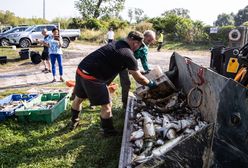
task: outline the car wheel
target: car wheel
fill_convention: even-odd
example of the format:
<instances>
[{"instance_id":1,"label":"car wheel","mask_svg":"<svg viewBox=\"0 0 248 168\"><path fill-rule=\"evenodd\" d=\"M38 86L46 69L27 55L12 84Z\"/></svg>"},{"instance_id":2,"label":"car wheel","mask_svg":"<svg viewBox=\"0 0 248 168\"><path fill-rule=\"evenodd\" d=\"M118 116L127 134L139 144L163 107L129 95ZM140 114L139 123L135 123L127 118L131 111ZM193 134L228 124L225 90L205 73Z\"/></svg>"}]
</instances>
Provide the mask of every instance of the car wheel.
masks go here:
<instances>
[{"instance_id":1,"label":"car wheel","mask_svg":"<svg viewBox=\"0 0 248 168\"><path fill-rule=\"evenodd\" d=\"M63 41L62 48L67 48L69 46L70 40L66 38L63 38Z\"/></svg>"},{"instance_id":2,"label":"car wheel","mask_svg":"<svg viewBox=\"0 0 248 168\"><path fill-rule=\"evenodd\" d=\"M4 38L2 39L1 40L1 46L9 46L9 40Z\"/></svg>"},{"instance_id":3,"label":"car wheel","mask_svg":"<svg viewBox=\"0 0 248 168\"><path fill-rule=\"evenodd\" d=\"M21 39L19 43L20 47L23 48L28 48L31 44L30 40L26 38L25 39Z\"/></svg>"}]
</instances>

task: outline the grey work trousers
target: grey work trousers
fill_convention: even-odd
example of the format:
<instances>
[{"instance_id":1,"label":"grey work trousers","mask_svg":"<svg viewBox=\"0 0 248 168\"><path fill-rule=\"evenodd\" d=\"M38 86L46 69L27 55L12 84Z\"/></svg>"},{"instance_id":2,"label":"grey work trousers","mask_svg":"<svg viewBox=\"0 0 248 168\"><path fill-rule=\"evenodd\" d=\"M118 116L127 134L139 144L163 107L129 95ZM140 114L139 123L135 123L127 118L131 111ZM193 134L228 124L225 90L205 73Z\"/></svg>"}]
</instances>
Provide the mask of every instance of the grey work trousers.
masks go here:
<instances>
[{"instance_id":1,"label":"grey work trousers","mask_svg":"<svg viewBox=\"0 0 248 168\"><path fill-rule=\"evenodd\" d=\"M129 78L129 74L127 69L124 70L119 73L120 78L120 82L122 90L122 102L124 107L126 107L128 98L128 94L130 89L131 83Z\"/></svg>"}]
</instances>

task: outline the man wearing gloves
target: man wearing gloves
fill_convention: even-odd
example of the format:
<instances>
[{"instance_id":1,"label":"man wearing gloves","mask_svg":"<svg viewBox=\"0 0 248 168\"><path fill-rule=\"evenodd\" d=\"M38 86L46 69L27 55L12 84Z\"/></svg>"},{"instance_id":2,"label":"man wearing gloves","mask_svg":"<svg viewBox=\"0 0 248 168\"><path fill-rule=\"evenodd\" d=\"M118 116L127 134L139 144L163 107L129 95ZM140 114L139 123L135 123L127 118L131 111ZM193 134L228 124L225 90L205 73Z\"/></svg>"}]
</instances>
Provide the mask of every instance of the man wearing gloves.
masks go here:
<instances>
[{"instance_id":1,"label":"man wearing gloves","mask_svg":"<svg viewBox=\"0 0 248 168\"><path fill-rule=\"evenodd\" d=\"M154 31L150 30L146 30L144 33L144 38L143 43L140 48L135 51L134 54L134 55L137 60L140 59L142 66L144 70L144 73L148 73L150 71L147 59L148 51L148 46L154 42L156 38L156 35ZM122 98L123 108L125 109L127 104L128 94L130 89L131 83L130 79L129 78L128 70L126 69L122 71L121 71L119 75L120 76L120 80L122 91Z\"/></svg>"},{"instance_id":2,"label":"man wearing gloves","mask_svg":"<svg viewBox=\"0 0 248 168\"><path fill-rule=\"evenodd\" d=\"M76 73L75 98L72 104L72 108L71 110L72 116L70 125L70 129L75 129L79 124L79 114L81 110L81 105L82 101L88 98L91 105L101 105L101 111L100 115L101 123L101 129L103 132L104 136L114 135L117 133L113 126L112 115L112 104L110 99L110 95L107 87L107 83L122 70L127 69L137 82L143 85L146 85L151 88L155 88L157 84L153 81L149 81L146 77L142 75L138 69L137 61L132 53L137 50L142 45L144 36L139 32L135 31L131 31L125 39L106 45L100 48L93 52L83 59L79 65Z\"/></svg>"}]
</instances>

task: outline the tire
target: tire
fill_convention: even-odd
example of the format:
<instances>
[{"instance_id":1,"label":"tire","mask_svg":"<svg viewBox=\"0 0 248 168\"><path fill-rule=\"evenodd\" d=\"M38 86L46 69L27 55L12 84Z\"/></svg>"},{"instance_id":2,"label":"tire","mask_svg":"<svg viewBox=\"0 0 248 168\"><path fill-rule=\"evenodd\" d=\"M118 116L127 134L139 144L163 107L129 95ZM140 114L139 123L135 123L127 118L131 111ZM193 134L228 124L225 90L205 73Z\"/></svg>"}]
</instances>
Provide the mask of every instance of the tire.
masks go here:
<instances>
[{"instance_id":1,"label":"tire","mask_svg":"<svg viewBox=\"0 0 248 168\"><path fill-rule=\"evenodd\" d=\"M25 38L23 39L21 39L19 43L20 47L22 48L26 48L30 47L31 43L31 41L29 39Z\"/></svg>"},{"instance_id":2,"label":"tire","mask_svg":"<svg viewBox=\"0 0 248 168\"><path fill-rule=\"evenodd\" d=\"M239 30L238 29L234 29L230 31L229 34L229 40L233 41L237 41L240 40L241 36L241 34Z\"/></svg>"},{"instance_id":3,"label":"tire","mask_svg":"<svg viewBox=\"0 0 248 168\"><path fill-rule=\"evenodd\" d=\"M1 39L0 43L2 47L3 46L9 46L9 40L5 38Z\"/></svg>"},{"instance_id":4,"label":"tire","mask_svg":"<svg viewBox=\"0 0 248 168\"><path fill-rule=\"evenodd\" d=\"M71 41L67 38L63 38L62 40L63 40L62 48L67 48L69 46L70 42Z\"/></svg>"}]
</instances>

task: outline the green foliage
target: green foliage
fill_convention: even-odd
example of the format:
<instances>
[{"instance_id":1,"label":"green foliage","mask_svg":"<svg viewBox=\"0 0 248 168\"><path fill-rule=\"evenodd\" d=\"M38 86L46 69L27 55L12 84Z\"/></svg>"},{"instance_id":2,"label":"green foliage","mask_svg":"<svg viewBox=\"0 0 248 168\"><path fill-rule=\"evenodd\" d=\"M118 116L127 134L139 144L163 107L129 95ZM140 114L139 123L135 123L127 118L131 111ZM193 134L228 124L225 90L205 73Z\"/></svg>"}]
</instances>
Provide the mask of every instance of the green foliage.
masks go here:
<instances>
[{"instance_id":1,"label":"green foliage","mask_svg":"<svg viewBox=\"0 0 248 168\"><path fill-rule=\"evenodd\" d=\"M180 8L176 8L171 10L166 11L162 14L163 16L170 15L175 15L186 18L190 18L189 14L189 10L187 9Z\"/></svg>"},{"instance_id":2,"label":"green foliage","mask_svg":"<svg viewBox=\"0 0 248 168\"><path fill-rule=\"evenodd\" d=\"M4 25L10 25L15 26L23 24L28 25L40 24L44 24L48 23L48 21L40 18L29 18L31 19L16 17L13 12L7 11L0 11L0 23Z\"/></svg>"},{"instance_id":3,"label":"green foliage","mask_svg":"<svg viewBox=\"0 0 248 168\"><path fill-rule=\"evenodd\" d=\"M243 27L244 26L248 27L248 21L247 21L243 23Z\"/></svg>"},{"instance_id":4,"label":"green foliage","mask_svg":"<svg viewBox=\"0 0 248 168\"><path fill-rule=\"evenodd\" d=\"M192 32L193 24L191 19L185 18L180 18L177 23L175 27L177 35L178 35L179 39L180 39L186 42L192 42L193 40L193 36Z\"/></svg>"},{"instance_id":5,"label":"green foliage","mask_svg":"<svg viewBox=\"0 0 248 168\"><path fill-rule=\"evenodd\" d=\"M84 19L96 18L100 18L107 15L109 16L116 17L120 14L119 13L124 7L125 0L78 0L77 2L76 0L75 6L79 11Z\"/></svg>"},{"instance_id":6,"label":"green foliage","mask_svg":"<svg viewBox=\"0 0 248 168\"><path fill-rule=\"evenodd\" d=\"M203 25L202 21L193 21L193 25L192 34L193 42L196 43L208 43L209 39L209 37L208 32L207 34L204 30L204 23Z\"/></svg>"},{"instance_id":7,"label":"green foliage","mask_svg":"<svg viewBox=\"0 0 248 168\"><path fill-rule=\"evenodd\" d=\"M209 38L210 42L214 42L219 41L226 45L227 45L228 41L228 35L231 30L235 28L235 26L229 25L231 26L227 26L219 27L218 32L216 35L215 33L213 34L208 33L210 32L210 28L212 27L208 26L210 27L205 27L205 32L209 34Z\"/></svg>"},{"instance_id":8,"label":"green foliage","mask_svg":"<svg viewBox=\"0 0 248 168\"><path fill-rule=\"evenodd\" d=\"M135 28L136 30L142 32L144 32L146 30L152 30L153 28L153 24L149 22L141 22L139 23L135 26Z\"/></svg>"},{"instance_id":9,"label":"green foliage","mask_svg":"<svg viewBox=\"0 0 248 168\"><path fill-rule=\"evenodd\" d=\"M113 19L109 21L109 23L108 27L111 27L115 30L119 29L123 29L127 27L128 26L128 22L117 19Z\"/></svg>"},{"instance_id":10,"label":"green foliage","mask_svg":"<svg viewBox=\"0 0 248 168\"><path fill-rule=\"evenodd\" d=\"M234 25L234 15L233 13L229 14L221 13L223 14L218 15L218 17L214 24L217 26L223 26Z\"/></svg>"},{"instance_id":11,"label":"green foliage","mask_svg":"<svg viewBox=\"0 0 248 168\"><path fill-rule=\"evenodd\" d=\"M96 30L82 29L81 32L80 40L84 40L94 42L99 42L104 38L103 36L105 35L102 31Z\"/></svg>"},{"instance_id":12,"label":"green foliage","mask_svg":"<svg viewBox=\"0 0 248 168\"><path fill-rule=\"evenodd\" d=\"M239 26L243 24L244 22L248 21L248 7L247 5L244 9L240 9L236 15L234 17L235 22L235 26Z\"/></svg>"},{"instance_id":13,"label":"green foliage","mask_svg":"<svg viewBox=\"0 0 248 168\"><path fill-rule=\"evenodd\" d=\"M72 18L69 24L68 23L68 28L76 29L77 28L84 28L82 26L84 22L81 18Z\"/></svg>"},{"instance_id":14,"label":"green foliage","mask_svg":"<svg viewBox=\"0 0 248 168\"><path fill-rule=\"evenodd\" d=\"M55 23L60 23L60 28L63 29L67 29L69 25L72 20L73 19L67 18L62 18L58 17L54 19L50 22Z\"/></svg>"},{"instance_id":15,"label":"green foliage","mask_svg":"<svg viewBox=\"0 0 248 168\"><path fill-rule=\"evenodd\" d=\"M101 24L101 21L97 19L93 18L89 19L87 19L83 24L82 26L88 29L92 29L99 30L104 28L104 26L105 25Z\"/></svg>"}]
</instances>

